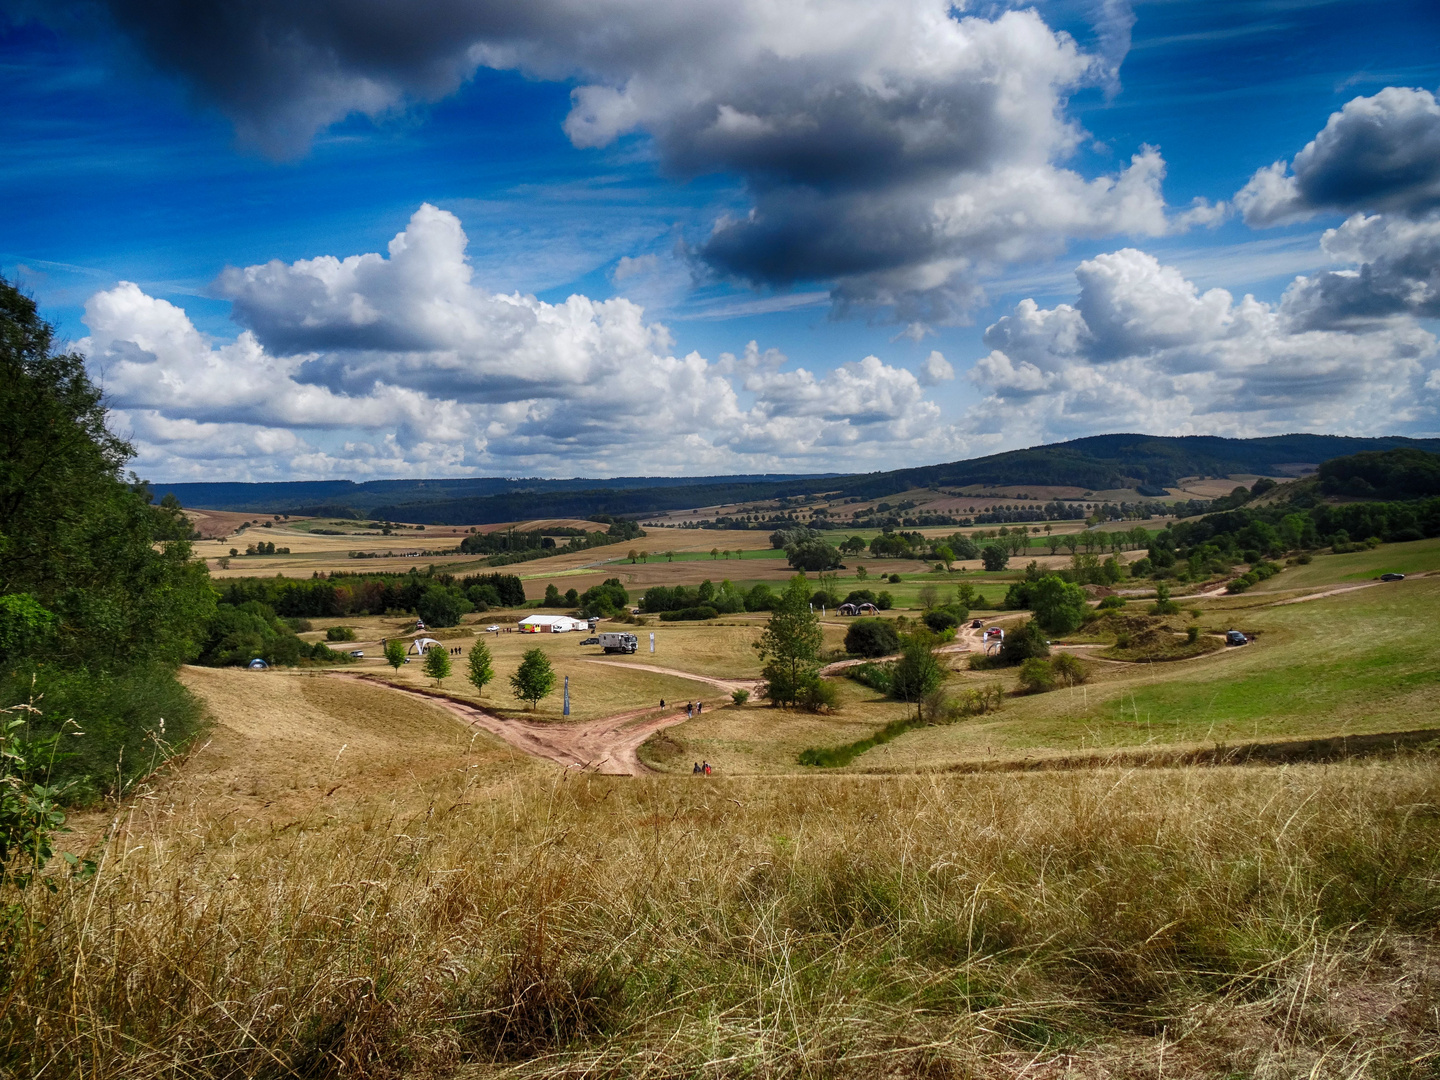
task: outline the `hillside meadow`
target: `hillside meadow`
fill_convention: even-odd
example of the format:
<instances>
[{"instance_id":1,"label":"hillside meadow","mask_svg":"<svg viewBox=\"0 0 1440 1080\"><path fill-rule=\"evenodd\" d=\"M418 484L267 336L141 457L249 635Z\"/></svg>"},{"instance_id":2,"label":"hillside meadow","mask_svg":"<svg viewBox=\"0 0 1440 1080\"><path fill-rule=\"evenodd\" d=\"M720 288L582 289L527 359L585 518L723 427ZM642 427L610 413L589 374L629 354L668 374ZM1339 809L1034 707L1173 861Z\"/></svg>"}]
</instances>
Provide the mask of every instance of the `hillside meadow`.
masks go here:
<instances>
[{"instance_id":1,"label":"hillside meadow","mask_svg":"<svg viewBox=\"0 0 1440 1080\"><path fill-rule=\"evenodd\" d=\"M28 892L13 935L0 1007L0 1068L11 1074L118 1078L282 1076L1133 1076L1430 1076L1436 1059L1440 972L1432 932L1440 906L1440 775L1428 755L1329 767L1093 770L1038 774L610 779L545 766L383 687L312 677L221 671L186 675L214 711L211 738L114 811L82 820L72 841L98 859L96 875Z\"/></svg>"}]
</instances>

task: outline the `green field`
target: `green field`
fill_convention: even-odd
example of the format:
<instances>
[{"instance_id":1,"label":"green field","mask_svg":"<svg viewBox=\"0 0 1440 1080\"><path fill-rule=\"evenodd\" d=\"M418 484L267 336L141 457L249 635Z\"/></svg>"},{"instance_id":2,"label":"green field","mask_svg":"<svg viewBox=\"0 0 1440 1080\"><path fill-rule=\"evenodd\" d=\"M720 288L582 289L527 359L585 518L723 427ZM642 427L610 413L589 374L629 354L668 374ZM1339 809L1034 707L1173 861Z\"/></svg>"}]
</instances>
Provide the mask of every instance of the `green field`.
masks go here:
<instances>
[{"instance_id":1,"label":"green field","mask_svg":"<svg viewBox=\"0 0 1440 1080\"><path fill-rule=\"evenodd\" d=\"M1341 554L1324 554L1315 556L1310 564L1288 568L1285 572L1255 587L1254 592L1285 590L1366 581L1388 572L1411 574L1440 570L1440 538L1383 545L1375 549Z\"/></svg>"}]
</instances>

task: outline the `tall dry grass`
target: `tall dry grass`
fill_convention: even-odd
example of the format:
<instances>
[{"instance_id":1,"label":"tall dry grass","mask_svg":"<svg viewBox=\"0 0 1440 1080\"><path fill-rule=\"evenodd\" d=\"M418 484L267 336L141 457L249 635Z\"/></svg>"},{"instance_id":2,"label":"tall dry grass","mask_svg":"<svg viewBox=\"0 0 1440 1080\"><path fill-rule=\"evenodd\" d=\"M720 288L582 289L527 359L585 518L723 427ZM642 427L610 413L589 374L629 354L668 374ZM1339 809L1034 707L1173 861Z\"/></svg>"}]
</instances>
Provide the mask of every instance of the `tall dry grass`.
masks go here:
<instances>
[{"instance_id":1,"label":"tall dry grass","mask_svg":"<svg viewBox=\"0 0 1440 1080\"><path fill-rule=\"evenodd\" d=\"M797 780L520 781L481 791L459 779L419 812L376 809L354 823L315 817L292 827L241 825L159 797L137 799L118 819L94 880L26 894L5 961L0 1006L0 1072L17 1076L110 1078L379 1076L512 1073L528 1076L848 1076L1081 1075L1435 1076L1440 1045L1440 973L1433 935L1440 909L1440 774L1430 759L1366 765Z\"/></svg>"}]
</instances>

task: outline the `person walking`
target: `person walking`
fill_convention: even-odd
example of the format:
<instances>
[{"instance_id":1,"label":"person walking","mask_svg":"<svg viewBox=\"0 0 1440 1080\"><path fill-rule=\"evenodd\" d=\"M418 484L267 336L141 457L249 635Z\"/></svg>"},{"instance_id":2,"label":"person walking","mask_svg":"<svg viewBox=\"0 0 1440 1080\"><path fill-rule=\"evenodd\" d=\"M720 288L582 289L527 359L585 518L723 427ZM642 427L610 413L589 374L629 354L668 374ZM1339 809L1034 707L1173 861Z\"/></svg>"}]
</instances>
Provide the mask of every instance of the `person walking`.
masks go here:
<instances>
[{"instance_id":1,"label":"person walking","mask_svg":"<svg viewBox=\"0 0 1440 1080\"><path fill-rule=\"evenodd\" d=\"M707 761L703 763L703 775L710 776L712 772L712 768Z\"/></svg>"},{"instance_id":2,"label":"person walking","mask_svg":"<svg viewBox=\"0 0 1440 1080\"><path fill-rule=\"evenodd\" d=\"M697 775L701 774L701 766L699 762L696 762L693 767L692 774Z\"/></svg>"},{"instance_id":3,"label":"person walking","mask_svg":"<svg viewBox=\"0 0 1440 1080\"><path fill-rule=\"evenodd\" d=\"M662 711L665 709L665 699L661 698L660 701L659 706Z\"/></svg>"}]
</instances>

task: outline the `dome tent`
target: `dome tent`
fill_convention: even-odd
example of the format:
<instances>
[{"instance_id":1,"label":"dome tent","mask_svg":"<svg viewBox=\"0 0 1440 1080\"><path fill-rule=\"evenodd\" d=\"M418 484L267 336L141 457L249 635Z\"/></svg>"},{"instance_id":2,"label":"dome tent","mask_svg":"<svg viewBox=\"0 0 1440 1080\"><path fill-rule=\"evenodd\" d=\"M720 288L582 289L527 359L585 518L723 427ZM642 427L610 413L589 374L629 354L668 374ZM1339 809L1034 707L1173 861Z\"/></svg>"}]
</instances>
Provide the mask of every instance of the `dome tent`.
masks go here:
<instances>
[{"instance_id":1,"label":"dome tent","mask_svg":"<svg viewBox=\"0 0 1440 1080\"><path fill-rule=\"evenodd\" d=\"M269 666L265 660L257 657L251 660L247 666L251 670L268 670Z\"/></svg>"}]
</instances>

